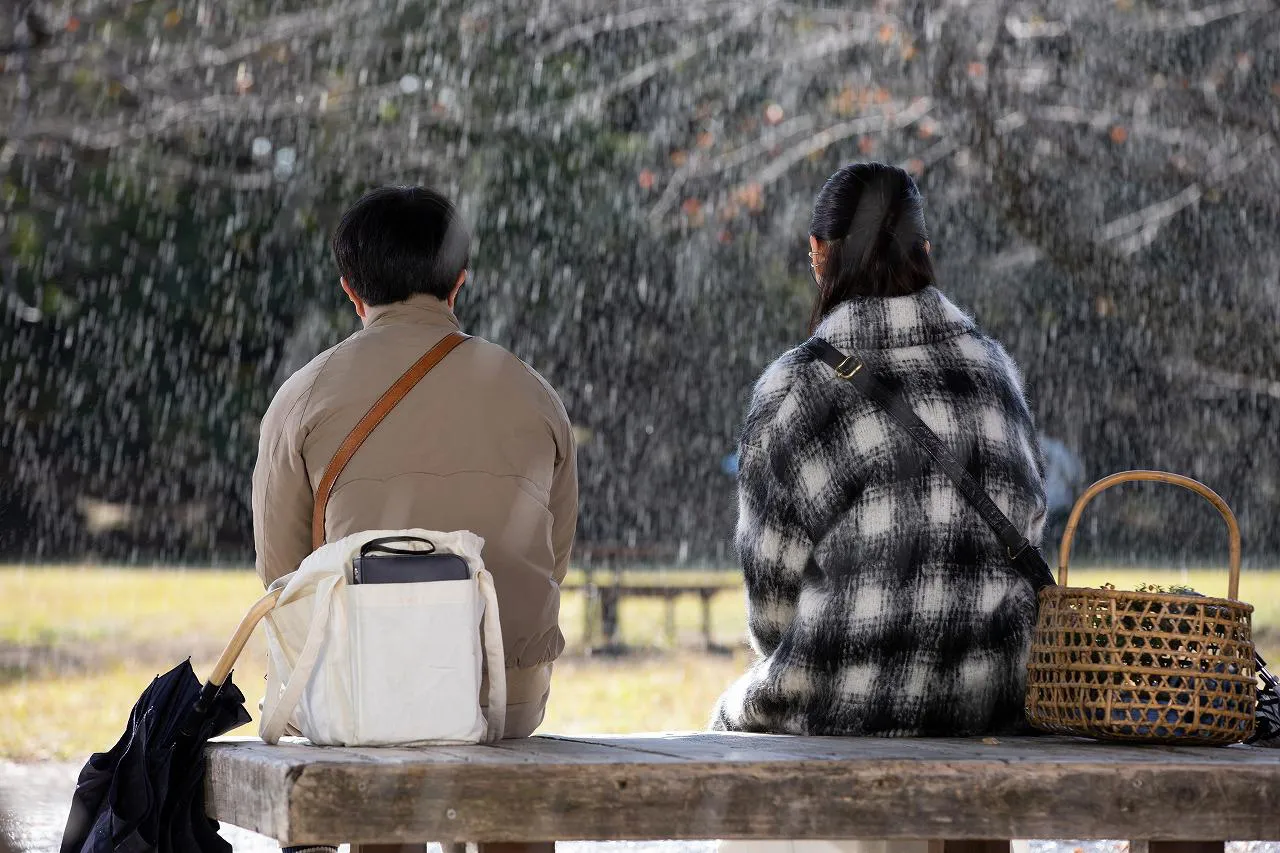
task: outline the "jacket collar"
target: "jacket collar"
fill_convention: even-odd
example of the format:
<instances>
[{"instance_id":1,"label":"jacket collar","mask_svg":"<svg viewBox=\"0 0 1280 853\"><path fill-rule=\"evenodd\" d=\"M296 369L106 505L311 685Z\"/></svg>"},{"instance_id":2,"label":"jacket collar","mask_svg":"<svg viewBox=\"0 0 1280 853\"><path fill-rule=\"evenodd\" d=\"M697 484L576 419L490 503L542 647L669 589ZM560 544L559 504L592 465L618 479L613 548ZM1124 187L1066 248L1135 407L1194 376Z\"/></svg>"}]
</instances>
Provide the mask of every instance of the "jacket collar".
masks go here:
<instances>
[{"instance_id":1,"label":"jacket collar","mask_svg":"<svg viewBox=\"0 0 1280 853\"><path fill-rule=\"evenodd\" d=\"M820 323L815 334L838 348L863 349L884 349L915 346L941 341L972 331L976 328L974 321L932 286L909 296L886 298L859 298L842 303L834 308Z\"/></svg>"},{"instance_id":2,"label":"jacket collar","mask_svg":"<svg viewBox=\"0 0 1280 853\"><path fill-rule=\"evenodd\" d=\"M417 294L404 301L376 306L370 306L367 310L363 328L369 328L410 323L459 329L459 323L455 315L446 302L427 294Z\"/></svg>"}]
</instances>

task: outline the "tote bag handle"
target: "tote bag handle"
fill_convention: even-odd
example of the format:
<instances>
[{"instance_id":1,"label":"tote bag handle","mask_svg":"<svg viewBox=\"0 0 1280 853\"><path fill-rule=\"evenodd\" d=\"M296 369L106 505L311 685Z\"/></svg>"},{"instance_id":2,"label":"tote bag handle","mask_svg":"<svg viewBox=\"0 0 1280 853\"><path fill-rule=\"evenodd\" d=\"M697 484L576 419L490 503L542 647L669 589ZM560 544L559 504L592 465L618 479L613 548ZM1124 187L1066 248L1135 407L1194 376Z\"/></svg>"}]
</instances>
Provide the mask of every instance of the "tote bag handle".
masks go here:
<instances>
[{"instance_id":1,"label":"tote bag handle","mask_svg":"<svg viewBox=\"0 0 1280 853\"><path fill-rule=\"evenodd\" d=\"M504 738L507 700L507 688L505 674L505 656L499 620L497 597L492 575L485 569L476 571L476 578L485 607L482 623L482 632L485 655L485 665L489 675L488 690L482 702L487 706L486 717L487 725L486 742L496 742Z\"/></svg>"},{"instance_id":2,"label":"tote bag handle","mask_svg":"<svg viewBox=\"0 0 1280 853\"><path fill-rule=\"evenodd\" d=\"M315 600L307 637L290 674L288 682L261 728L262 739L269 744L276 744L284 732L316 665L325 636L331 612L333 594L338 587L347 581L344 574L324 578L316 587Z\"/></svg>"}]
</instances>

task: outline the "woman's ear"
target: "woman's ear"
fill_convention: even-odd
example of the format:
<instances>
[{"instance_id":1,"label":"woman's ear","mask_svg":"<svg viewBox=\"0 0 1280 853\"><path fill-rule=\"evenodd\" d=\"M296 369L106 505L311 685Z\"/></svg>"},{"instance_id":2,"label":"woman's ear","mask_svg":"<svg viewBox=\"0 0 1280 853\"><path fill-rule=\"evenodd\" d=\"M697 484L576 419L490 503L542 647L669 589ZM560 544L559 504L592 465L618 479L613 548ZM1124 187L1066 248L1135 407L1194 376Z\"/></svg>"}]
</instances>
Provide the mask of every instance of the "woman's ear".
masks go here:
<instances>
[{"instance_id":1,"label":"woman's ear","mask_svg":"<svg viewBox=\"0 0 1280 853\"><path fill-rule=\"evenodd\" d=\"M815 237L810 235L810 244L811 250L809 254L810 260L810 266L813 272L815 278L815 282L820 275L820 271L825 264L826 258L830 244Z\"/></svg>"}]
</instances>

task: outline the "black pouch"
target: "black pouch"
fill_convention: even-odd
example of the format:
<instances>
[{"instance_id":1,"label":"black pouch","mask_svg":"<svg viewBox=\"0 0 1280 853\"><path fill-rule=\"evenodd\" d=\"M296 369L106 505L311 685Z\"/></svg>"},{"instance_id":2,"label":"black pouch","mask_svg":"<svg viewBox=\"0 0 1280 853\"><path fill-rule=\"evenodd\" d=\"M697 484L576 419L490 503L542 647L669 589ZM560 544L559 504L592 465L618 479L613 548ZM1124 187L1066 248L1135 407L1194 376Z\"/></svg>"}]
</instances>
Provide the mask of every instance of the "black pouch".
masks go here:
<instances>
[{"instance_id":1,"label":"black pouch","mask_svg":"<svg viewBox=\"0 0 1280 853\"><path fill-rule=\"evenodd\" d=\"M353 582L357 584L396 583L467 580L472 576L464 558L453 554L436 554L434 543L422 537L397 536L373 539L363 545L360 554L353 562ZM395 547L392 543L411 543L425 543L426 549Z\"/></svg>"}]
</instances>

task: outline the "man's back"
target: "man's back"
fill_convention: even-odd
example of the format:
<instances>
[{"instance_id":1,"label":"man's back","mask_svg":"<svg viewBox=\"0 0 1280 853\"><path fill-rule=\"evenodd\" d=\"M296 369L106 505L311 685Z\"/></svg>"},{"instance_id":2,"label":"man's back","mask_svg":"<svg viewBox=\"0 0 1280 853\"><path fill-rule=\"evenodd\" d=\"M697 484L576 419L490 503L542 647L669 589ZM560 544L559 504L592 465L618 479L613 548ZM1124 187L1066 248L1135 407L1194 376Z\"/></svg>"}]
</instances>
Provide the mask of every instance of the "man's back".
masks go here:
<instances>
[{"instance_id":1,"label":"man's back","mask_svg":"<svg viewBox=\"0 0 1280 853\"><path fill-rule=\"evenodd\" d=\"M483 557L496 582L508 669L527 670L555 660L564 645L558 626L559 584L565 574L576 523L577 490L573 440L568 418L558 397L536 373L503 349L479 338L460 344L417 385L370 435L338 478L326 512L326 541L364 530L418 527L437 530L470 530L485 538ZM284 384L264 418L253 495L258 571L265 583L293 570L311 550L310 530L314 491L335 451L360 418L409 366L458 325L446 303L427 294L369 309L364 329L308 364Z\"/></svg>"}]
</instances>

